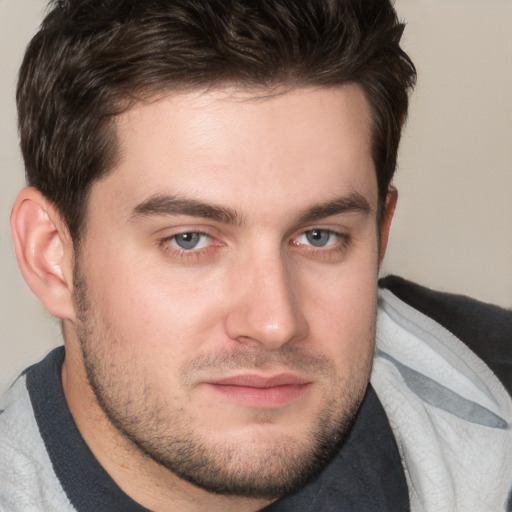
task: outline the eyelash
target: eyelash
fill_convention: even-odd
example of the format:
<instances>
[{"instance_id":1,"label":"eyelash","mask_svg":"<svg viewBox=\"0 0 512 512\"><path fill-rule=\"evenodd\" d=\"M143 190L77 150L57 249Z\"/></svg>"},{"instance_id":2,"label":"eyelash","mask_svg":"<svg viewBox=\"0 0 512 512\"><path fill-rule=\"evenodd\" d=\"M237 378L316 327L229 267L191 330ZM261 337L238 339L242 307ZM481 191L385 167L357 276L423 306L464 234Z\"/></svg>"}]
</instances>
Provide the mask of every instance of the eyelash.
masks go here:
<instances>
[{"instance_id":1,"label":"eyelash","mask_svg":"<svg viewBox=\"0 0 512 512\"><path fill-rule=\"evenodd\" d=\"M301 232L292 238L290 244L294 249L307 251L308 255L312 255L327 258L332 255L342 253L346 251L351 241L350 235L325 228L315 227ZM163 251L175 258L184 259L196 260L219 248L223 244L219 243L215 243L215 238L211 235L203 231L195 231L191 230L173 234L173 235L158 239L158 245ZM296 242L296 240L316 230L323 232L329 236L335 236L338 240L332 244L321 247L317 247ZM193 234L208 238L209 242L206 247L186 249L180 248L173 244L178 236Z\"/></svg>"}]
</instances>

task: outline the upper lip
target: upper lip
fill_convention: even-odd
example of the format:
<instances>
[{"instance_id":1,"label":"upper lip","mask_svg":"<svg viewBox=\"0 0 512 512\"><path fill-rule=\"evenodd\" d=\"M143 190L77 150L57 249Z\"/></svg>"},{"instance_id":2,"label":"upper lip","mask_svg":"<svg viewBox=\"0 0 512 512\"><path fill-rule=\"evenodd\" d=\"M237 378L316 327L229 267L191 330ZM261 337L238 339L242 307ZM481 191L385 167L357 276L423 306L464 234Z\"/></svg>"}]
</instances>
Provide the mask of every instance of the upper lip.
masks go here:
<instances>
[{"instance_id":1,"label":"upper lip","mask_svg":"<svg viewBox=\"0 0 512 512\"><path fill-rule=\"evenodd\" d=\"M289 373L283 373L271 376L264 376L253 374L244 374L222 378L208 383L218 385L225 385L261 388L267 388L288 385L301 385L309 383L311 381Z\"/></svg>"}]
</instances>

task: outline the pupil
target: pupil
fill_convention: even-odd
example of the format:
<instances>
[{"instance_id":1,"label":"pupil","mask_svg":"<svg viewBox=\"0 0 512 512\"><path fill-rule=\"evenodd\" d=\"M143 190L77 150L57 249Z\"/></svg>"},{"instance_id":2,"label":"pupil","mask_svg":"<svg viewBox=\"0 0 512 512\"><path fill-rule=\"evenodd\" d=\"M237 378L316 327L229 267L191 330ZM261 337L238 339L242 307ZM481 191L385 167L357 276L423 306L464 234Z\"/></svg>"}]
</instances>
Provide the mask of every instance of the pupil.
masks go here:
<instances>
[{"instance_id":1,"label":"pupil","mask_svg":"<svg viewBox=\"0 0 512 512\"><path fill-rule=\"evenodd\" d=\"M183 233L176 236L176 243L180 248L185 249L192 249L196 246L199 241L200 234L196 233Z\"/></svg>"},{"instance_id":2,"label":"pupil","mask_svg":"<svg viewBox=\"0 0 512 512\"><path fill-rule=\"evenodd\" d=\"M307 232L306 235L309 243L314 246L319 247L325 246L329 240L330 233L326 230L315 229Z\"/></svg>"}]
</instances>

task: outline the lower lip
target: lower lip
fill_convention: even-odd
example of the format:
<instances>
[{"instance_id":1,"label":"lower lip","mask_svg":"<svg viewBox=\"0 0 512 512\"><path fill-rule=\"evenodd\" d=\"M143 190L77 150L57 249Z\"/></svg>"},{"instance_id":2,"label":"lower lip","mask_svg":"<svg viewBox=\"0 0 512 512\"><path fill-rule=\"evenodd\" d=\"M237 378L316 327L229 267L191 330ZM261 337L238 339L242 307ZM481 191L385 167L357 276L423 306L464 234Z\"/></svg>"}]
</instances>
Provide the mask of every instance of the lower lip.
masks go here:
<instances>
[{"instance_id":1,"label":"lower lip","mask_svg":"<svg viewBox=\"0 0 512 512\"><path fill-rule=\"evenodd\" d=\"M281 407L301 398L310 386L308 382L307 384L296 384L282 385L264 388L234 385L226 385L208 384L209 387L222 395L232 402L249 407L264 408Z\"/></svg>"}]
</instances>

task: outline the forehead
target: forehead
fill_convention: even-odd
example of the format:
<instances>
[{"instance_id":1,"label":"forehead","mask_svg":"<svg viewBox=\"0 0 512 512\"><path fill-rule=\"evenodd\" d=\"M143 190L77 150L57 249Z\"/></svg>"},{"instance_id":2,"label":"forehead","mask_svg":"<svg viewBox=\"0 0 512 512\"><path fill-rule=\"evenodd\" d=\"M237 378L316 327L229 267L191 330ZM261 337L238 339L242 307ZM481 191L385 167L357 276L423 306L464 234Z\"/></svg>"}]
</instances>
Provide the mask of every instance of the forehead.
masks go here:
<instances>
[{"instance_id":1,"label":"forehead","mask_svg":"<svg viewBox=\"0 0 512 512\"><path fill-rule=\"evenodd\" d=\"M270 96L253 91L231 88L186 92L173 92L136 105L119 117L116 124L119 158L115 169L92 188L116 188L127 207L159 194L178 194L244 209L267 207L276 210L285 197L288 208L303 208L307 199L324 201L330 196L356 192L365 196L371 205L376 204L377 193L375 172L371 156L370 117L368 104L362 91L357 85L345 85L337 88L301 88Z\"/></svg>"}]
</instances>

